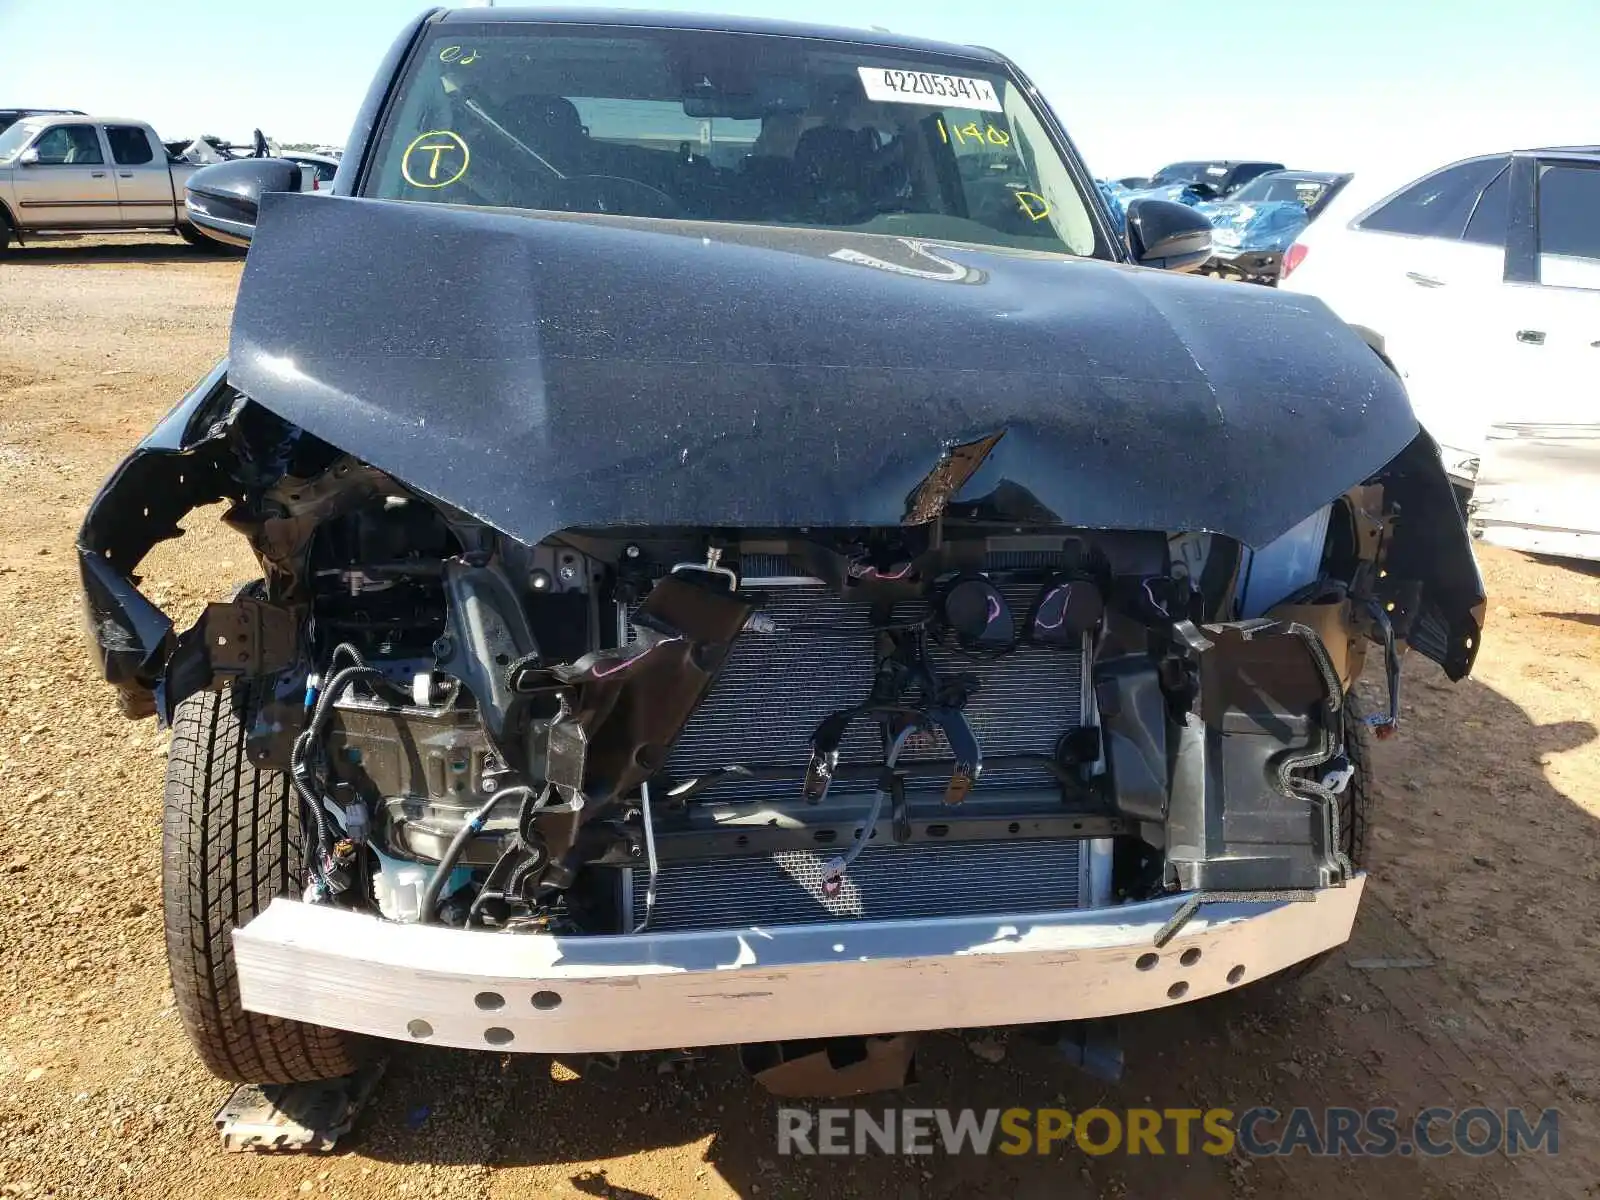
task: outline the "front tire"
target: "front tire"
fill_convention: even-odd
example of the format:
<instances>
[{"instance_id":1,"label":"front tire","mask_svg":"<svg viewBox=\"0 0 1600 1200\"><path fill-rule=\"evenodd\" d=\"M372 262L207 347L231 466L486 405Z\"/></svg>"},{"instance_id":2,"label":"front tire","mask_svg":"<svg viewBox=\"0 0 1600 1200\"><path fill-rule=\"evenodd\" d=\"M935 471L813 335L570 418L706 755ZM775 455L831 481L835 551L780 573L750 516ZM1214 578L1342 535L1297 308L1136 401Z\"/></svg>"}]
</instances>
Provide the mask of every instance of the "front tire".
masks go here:
<instances>
[{"instance_id":1,"label":"front tire","mask_svg":"<svg viewBox=\"0 0 1600 1200\"><path fill-rule=\"evenodd\" d=\"M190 1039L207 1068L222 1079L243 1083L305 1083L351 1073L361 1064L363 1040L345 1032L247 1012L241 1008L231 933L266 908L274 897L296 894L303 856L298 816L286 774L256 768L245 755L245 740L256 702L254 687L244 684L219 693L201 692L180 703L175 716L166 777L163 840L163 883L166 944L176 1005Z\"/></svg>"},{"instance_id":2,"label":"front tire","mask_svg":"<svg viewBox=\"0 0 1600 1200\"><path fill-rule=\"evenodd\" d=\"M1375 782L1371 770L1371 728L1367 721L1364 707L1353 690L1347 694L1343 708L1345 751L1354 772L1344 792L1339 794L1340 846L1356 870L1364 870L1370 820L1374 809Z\"/></svg>"}]
</instances>

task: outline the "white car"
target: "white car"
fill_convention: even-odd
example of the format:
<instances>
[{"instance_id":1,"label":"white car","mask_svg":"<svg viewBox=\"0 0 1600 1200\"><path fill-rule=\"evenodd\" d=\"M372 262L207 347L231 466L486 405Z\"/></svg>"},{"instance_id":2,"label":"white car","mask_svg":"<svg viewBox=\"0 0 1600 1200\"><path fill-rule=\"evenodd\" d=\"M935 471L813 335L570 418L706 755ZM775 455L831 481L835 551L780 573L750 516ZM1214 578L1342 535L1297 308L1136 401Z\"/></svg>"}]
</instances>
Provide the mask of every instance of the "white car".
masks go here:
<instances>
[{"instance_id":1,"label":"white car","mask_svg":"<svg viewBox=\"0 0 1600 1200\"><path fill-rule=\"evenodd\" d=\"M1359 329L1403 377L1419 420L1440 445L1447 470L1463 493L1474 491L1475 529L1484 540L1553 553L1600 558L1600 146L1526 151L1474 157L1436 170L1345 221L1312 223L1285 254L1280 287L1316 296Z\"/></svg>"},{"instance_id":2,"label":"white car","mask_svg":"<svg viewBox=\"0 0 1600 1200\"><path fill-rule=\"evenodd\" d=\"M287 151L278 153L277 157L299 164L302 169L302 191L316 190L321 191L329 189L339 166L339 159L330 155L304 151Z\"/></svg>"}]
</instances>

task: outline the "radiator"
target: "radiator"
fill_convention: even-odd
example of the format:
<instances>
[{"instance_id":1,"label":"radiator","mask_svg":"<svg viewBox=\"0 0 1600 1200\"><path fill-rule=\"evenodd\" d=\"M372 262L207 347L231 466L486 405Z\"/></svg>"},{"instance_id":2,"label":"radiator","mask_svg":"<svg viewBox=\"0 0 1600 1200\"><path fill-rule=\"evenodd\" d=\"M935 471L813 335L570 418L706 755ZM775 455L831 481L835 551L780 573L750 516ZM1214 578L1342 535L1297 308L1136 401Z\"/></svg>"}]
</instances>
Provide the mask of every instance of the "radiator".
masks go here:
<instances>
[{"instance_id":1,"label":"radiator","mask_svg":"<svg viewBox=\"0 0 1600 1200\"><path fill-rule=\"evenodd\" d=\"M715 685L682 731L667 761L667 774L678 780L730 765L803 770L810 756L809 736L825 715L864 702L874 678L873 638L867 605L842 602L819 583L746 579L746 589L765 592L771 601L761 611L778 624L777 634L745 632L736 643ZM940 672L969 672L979 677L980 689L966 711L986 759L1015 754L1054 755L1060 735L1083 722L1084 654L1074 650L1029 645L1000 658L975 658L934 645L929 655ZM800 780L788 781L730 780L701 794L708 800L761 800L799 797ZM985 766L979 786L983 791L1012 787L1055 788L1054 778L1042 766ZM871 722L855 722L841 745L840 763L878 765L884 754ZM1000 586L1020 626L1041 586L1033 583ZM936 733L923 744L909 743L901 762L952 758L942 735ZM839 780L832 786L835 794L871 793L871 780ZM943 779L923 778L908 781L908 790L944 788ZM911 618L917 610L905 607L894 612L897 619Z\"/></svg>"},{"instance_id":2,"label":"radiator","mask_svg":"<svg viewBox=\"0 0 1600 1200\"><path fill-rule=\"evenodd\" d=\"M830 899L822 894L822 870L834 851L789 851L763 856L662 864L651 929L661 931L857 920L920 919L992 913L1020 913L1078 907L1085 890L1082 874L1086 866L1085 843L1067 839L931 842L868 847L850 867L839 893ZM631 909L635 925L644 917L647 871L632 868L623 873L624 912Z\"/></svg>"}]
</instances>

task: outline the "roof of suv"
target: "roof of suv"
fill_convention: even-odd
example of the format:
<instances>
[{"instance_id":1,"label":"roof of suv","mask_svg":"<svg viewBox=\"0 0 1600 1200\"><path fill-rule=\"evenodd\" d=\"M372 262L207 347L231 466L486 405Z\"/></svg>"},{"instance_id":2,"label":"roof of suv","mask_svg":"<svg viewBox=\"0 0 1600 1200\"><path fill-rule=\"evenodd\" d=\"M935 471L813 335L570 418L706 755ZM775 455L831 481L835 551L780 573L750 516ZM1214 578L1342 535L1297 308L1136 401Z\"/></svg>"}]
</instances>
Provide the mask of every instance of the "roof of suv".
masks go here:
<instances>
[{"instance_id":1,"label":"roof of suv","mask_svg":"<svg viewBox=\"0 0 1600 1200\"><path fill-rule=\"evenodd\" d=\"M1566 146L1548 147L1511 152L1516 155L1558 156L1564 158L1583 160L1600 160L1600 145L1589 145L1585 146Z\"/></svg>"},{"instance_id":2,"label":"roof of suv","mask_svg":"<svg viewBox=\"0 0 1600 1200\"><path fill-rule=\"evenodd\" d=\"M1276 169L1282 169L1282 165L1269 160L1243 160L1197 159L1195 160L1181 160L1170 163L1161 168L1162 171L1178 168L1222 168L1230 171L1242 167L1266 166Z\"/></svg>"},{"instance_id":3,"label":"roof of suv","mask_svg":"<svg viewBox=\"0 0 1600 1200\"><path fill-rule=\"evenodd\" d=\"M524 9L495 7L447 10L440 19L448 23L521 23L588 24L608 26L681 29L770 35L870 45L891 49L965 57L996 63L1007 62L997 51L975 46L940 42L900 35L881 30L862 30L772 19L646 11L581 8L550 8Z\"/></svg>"},{"instance_id":4,"label":"roof of suv","mask_svg":"<svg viewBox=\"0 0 1600 1200\"><path fill-rule=\"evenodd\" d=\"M1266 173L1258 178L1289 178L1326 183L1332 183L1342 179L1347 179L1351 177L1351 173L1295 169L1290 168Z\"/></svg>"}]
</instances>

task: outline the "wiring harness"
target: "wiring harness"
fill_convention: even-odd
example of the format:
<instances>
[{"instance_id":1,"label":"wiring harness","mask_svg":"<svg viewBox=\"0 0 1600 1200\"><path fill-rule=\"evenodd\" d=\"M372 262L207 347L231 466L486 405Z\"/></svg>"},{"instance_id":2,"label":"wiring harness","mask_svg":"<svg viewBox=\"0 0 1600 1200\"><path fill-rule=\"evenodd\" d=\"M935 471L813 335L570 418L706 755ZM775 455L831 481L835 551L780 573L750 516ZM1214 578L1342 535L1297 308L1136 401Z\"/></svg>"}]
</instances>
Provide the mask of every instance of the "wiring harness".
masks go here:
<instances>
[{"instance_id":1,"label":"wiring harness","mask_svg":"<svg viewBox=\"0 0 1600 1200\"><path fill-rule=\"evenodd\" d=\"M386 678L380 670L371 666L354 646L342 642L332 650L326 684L315 674L308 676L304 703L309 715L306 726L293 743L290 756L290 780L301 802L305 839L308 901L324 901L349 889L354 882L354 870L361 857L353 840L341 828L336 832L328 808L327 792L323 779L325 763L321 749L327 725L337 700L357 682L378 683ZM347 666L338 666L343 658L350 660Z\"/></svg>"}]
</instances>

